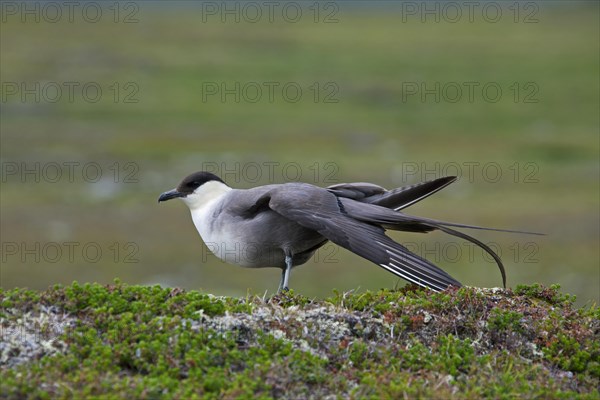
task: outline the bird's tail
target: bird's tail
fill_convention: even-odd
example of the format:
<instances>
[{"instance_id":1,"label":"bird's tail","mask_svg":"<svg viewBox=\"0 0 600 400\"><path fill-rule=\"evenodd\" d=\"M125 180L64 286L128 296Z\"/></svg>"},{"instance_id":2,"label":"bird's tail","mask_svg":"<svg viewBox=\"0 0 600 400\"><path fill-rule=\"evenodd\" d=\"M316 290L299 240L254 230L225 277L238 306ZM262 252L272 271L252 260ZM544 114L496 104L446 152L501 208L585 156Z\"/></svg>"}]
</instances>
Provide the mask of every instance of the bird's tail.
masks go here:
<instances>
[{"instance_id":1,"label":"bird's tail","mask_svg":"<svg viewBox=\"0 0 600 400\"><path fill-rule=\"evenodd\" d=\"M491 255L496 262L500 270L502 277L504 287L506 284L506 273L502 262L500 258L489 246L477 239L453 228L462 228L515 233L523 234L542 235L541 233L513 230L483 227L442 221L421 217L409 215L379 206L340 199L344 207L345 212L353 218L366 222L379 225L387 229L400 231L421 232L429 232L435 230L439 230L453 236L461 238L475 244Z\"/></svg>"}]
</instances>

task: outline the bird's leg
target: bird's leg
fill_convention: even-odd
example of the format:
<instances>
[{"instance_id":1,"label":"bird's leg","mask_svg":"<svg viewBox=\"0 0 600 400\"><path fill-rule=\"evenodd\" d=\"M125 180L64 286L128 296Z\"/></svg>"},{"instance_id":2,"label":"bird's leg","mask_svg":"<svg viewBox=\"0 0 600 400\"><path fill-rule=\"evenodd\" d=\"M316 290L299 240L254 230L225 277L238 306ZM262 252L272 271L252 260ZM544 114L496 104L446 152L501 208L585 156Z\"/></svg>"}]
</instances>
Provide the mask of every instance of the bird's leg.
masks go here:
<instances>
[{"instance_id":1,"label":"bird's leg","mask_svg":"<svg viewBox=\"0 0 600 400\"><path fill-rule=\"evenodd\" d=\"M283 290L287 291L288 290L289 290L288 286L290 273L292 268L292 258L290 255L286 255L285 260L286 267L282 271L282 276L278 291L279 293Z\"/></svg>"},{"instance_id":2,"label":"bird's leg","mask_svg":"<svg viewBox=\"0 0 600 400\"><path fill-rule=\"evenodd\" d=\"M284 285L286 270L286 268L283 268L280 282L277 293L278 292L279 293L284 289Z\"/></svg>"}]
</instances>

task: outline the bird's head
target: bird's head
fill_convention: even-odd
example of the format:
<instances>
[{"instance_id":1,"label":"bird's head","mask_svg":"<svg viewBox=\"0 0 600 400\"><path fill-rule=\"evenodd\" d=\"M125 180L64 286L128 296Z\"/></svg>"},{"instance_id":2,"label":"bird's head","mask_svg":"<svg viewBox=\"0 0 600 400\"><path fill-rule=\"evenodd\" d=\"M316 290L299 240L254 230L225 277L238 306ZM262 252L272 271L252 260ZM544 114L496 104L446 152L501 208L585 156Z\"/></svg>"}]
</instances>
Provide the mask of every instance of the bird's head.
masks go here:
<instances>
[{"instance_id":1,"label":"bird's head","mask_svg":"<svg viewBox=\"0 0 600 400\"><path fill-rule=\"evenodd\" d=\"M179 198L183 200L190 209L195 209L200 207L216 197L220 197L224 192L231 189L224 181L217 176L209 172L202 171L191 174L184 178L176 188L163 193L159 197L158 202L163 202L175 198Z\"/></svg>"}]
</instances>

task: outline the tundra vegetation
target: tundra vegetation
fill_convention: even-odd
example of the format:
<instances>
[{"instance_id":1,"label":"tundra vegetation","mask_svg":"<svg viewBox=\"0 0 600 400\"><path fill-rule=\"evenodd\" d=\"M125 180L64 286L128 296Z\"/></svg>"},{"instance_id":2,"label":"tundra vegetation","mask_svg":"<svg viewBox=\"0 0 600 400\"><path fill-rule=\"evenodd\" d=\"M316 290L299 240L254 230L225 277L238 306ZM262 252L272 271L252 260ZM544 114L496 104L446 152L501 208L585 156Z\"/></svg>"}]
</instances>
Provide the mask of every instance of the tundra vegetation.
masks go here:
<instances>
[{"instance_id":1,"label":"tundra vegetation","mask_svg":"<svg viewBox=\"0 0 600 400\"><path fill-rule=\"evenodd\" d=\"M511 398L572 398L597 399L600 374L600 312L596 304L576 309L573 296L561 293L558 286L518 286L514 289L482 289L466 287L436 293L410 285L398 290L367 291L362 293L338 292L323 300L311 299L289 290L269 298L249 294L244 298L220 297L200 292L157 286L129 286L116 279L111 285L73 283L67 286L58 285L41 292L24 289L0 290L2 340L0 346L0 397L5 399L104 398L168 399L275 398Z\"/></svg>"}]
</instances>

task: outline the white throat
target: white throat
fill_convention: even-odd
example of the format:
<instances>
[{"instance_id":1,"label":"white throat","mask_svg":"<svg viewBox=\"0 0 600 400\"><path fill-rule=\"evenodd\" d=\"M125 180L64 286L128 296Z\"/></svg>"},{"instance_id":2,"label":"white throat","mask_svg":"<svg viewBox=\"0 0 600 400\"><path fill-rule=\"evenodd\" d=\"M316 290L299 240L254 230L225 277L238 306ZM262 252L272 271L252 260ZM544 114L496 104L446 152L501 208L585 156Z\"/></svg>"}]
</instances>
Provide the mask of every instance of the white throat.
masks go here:
<instances>
[{"instance_id":1,"label":"white throat","mask_svg":"<svg viewBox=\"0 0 600 400\"><path fill-rule=\"evenodd\" d=\"M182 199L192 212L203 209L211 205L215 201L219 199L232 189L232 188L221 182L217 181L209 181L200 186L192 193L182 198Z\"/></svg>"}]
</instances>

